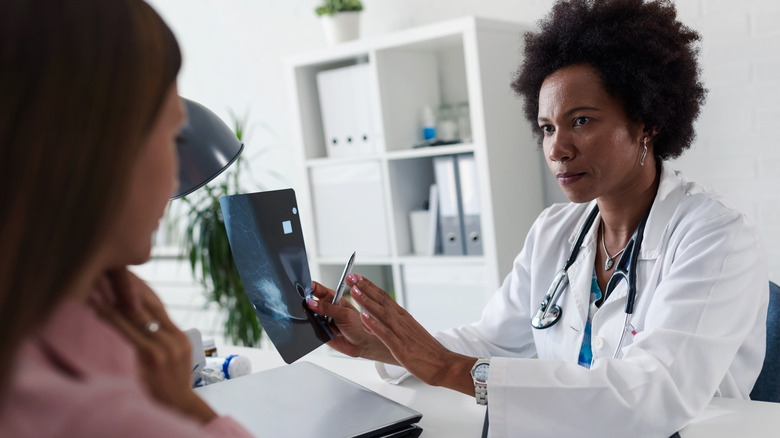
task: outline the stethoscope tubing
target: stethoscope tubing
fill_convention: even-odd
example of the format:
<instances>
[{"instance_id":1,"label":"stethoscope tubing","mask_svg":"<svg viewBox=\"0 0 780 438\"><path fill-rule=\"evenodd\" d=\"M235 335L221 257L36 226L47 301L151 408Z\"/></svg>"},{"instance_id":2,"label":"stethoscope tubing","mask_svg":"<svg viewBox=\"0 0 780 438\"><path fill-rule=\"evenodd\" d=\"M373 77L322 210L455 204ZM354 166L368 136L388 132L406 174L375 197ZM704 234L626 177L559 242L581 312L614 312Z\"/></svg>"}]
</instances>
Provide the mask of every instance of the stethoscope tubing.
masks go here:
<instances>
[{"instance_id":1,"label":"stethoscope tubing","mask_svg":"<svg viewBox=\"0 0 780 438\"><path fill-rule=\"evenodd\" d=\"M568 284L568 270L575 261L587 233L592 226L600 210L597 204L591 211L583 225L574 245L573 246L563 268L557 273L540 306L539 310L531 322L532 326L537 329L544 329L556 324L561 314L561 310L557 303L559 297Z\"/></svg>"},{"instance_id":2,"label":"stethoscope tubing","mask_svg":"<svg viewBox=\"0 0 780 438\"><path fill-rule=\"evenodd\" d=\"M636 270L645 228L649 216L650 210L649 208L629 242L623 254L617 264L614 272L607 284L604 297L605 301L621 280L625 278L628 288L626 299L625 318L620 338L612 358L617 358L624 341L626 332L628 331L630 318L633 313L637 293L636 282ZM600 209L596 204L589 214L580 231L576 241L564 266L557 274L550 288L544 297L539 309L531 322L532 327L539 329L548 328L558 322L563 311L556 303L568 284L568 269L575 261L586 235L593 225Z\"/></svg>"}]
</instances>

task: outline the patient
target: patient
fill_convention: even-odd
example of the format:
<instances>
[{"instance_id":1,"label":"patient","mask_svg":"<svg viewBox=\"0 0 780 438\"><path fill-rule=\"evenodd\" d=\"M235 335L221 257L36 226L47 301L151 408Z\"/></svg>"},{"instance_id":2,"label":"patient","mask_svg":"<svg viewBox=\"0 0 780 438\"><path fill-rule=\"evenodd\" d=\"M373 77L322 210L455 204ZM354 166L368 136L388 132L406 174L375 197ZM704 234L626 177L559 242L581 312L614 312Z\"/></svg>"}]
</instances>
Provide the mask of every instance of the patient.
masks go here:
<instances>
[{"instance_id":1,"label":"patient","mask_svg":"<svg viewBox=\"0 0 780 438\"><path fill-rule=\"evenodd\" d=\"M156 13L142 0L96 0L62 1L30 0L0 3L0 172L4 181L0 204L0 347L6 357L0 363L0 425L3 436L25 437L156 436L251 436L231 418L217 416L190 388L191 351L185 335L170 321L157 296L126 268L149 259L152 234L177 183L176 137L186 118L175 84L182 57L173 34Z\"/></svg>"}]
</instances>

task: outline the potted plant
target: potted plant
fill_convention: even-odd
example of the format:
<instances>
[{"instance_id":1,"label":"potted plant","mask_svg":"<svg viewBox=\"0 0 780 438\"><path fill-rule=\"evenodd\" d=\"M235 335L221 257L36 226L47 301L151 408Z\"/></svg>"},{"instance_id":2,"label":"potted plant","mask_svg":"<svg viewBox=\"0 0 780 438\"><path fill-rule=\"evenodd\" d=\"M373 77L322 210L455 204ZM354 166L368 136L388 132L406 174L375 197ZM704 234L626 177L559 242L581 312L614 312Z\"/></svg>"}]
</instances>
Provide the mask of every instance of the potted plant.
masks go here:
<instances>
[{"instance_id":1,"label":"potted plant","mask_svg":"<svg viewBox=\"0 0 780 438\"><path fill-rule=\"evenodd\" d=\"M182 218L187 222L183 238L184 254L188 257L194 278L205 288L208 299L227 311L227 318L224 324L225 335L234 345L258 346L261 340L262 330L255 315L253 306L246 295L236 267L230 247L220 207L219 197L241 193L239 175L247 165L240 156L232 167L228 169L216 180L206 186L195 194L182 198L185 206ZM234 130L239 140L243 140L247 118L239 119L233 115Z\"/></svg>"},{"instance_id":2,"label":"potted plant","mask_svg":"<svg viewBox=\"0 0 780 438\"><path fill-rule=\"evenodd\" d=\"M357 39L359 36L359 24L360 12L364 9L360 0L324 0L321 4L315 8L315 12L320 18L322 24L325 37L329 44L333 45L342 42Z\"/></svg>"}]
</instances>

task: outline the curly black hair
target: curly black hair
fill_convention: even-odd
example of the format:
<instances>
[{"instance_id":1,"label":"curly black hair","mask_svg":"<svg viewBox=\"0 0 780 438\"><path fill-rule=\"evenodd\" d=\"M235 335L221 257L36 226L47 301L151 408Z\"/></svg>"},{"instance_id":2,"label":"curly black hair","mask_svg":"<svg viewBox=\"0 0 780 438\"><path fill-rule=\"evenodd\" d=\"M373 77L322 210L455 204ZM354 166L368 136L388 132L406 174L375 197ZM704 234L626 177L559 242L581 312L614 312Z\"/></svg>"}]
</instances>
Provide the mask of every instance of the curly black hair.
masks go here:
<instances>
[{"instance_id":1,"label":"curly black hair","mask_svg":"<svg viewBox=\"0 0 780 438\"><path fill-rule=\"evenodd\" d=\"M541 134L537 124L540 90L544 80L551 74L563 67L583 63L591 65L599 73L606 91L622 101L627 115L631 120L643 122L647 127L657 129L657 134L653 137L654 155L661 159L677 158L695 139L693 123L698 116L707 92L699 78L698 49L695 44L699 39L698 33L679 22L675 6L669 0L563 0L556 3L548 16L540 22L541 31L525 33L525 59L511 87L525 99L524 112L537 134Z\"/></svg>"}]
</instances>

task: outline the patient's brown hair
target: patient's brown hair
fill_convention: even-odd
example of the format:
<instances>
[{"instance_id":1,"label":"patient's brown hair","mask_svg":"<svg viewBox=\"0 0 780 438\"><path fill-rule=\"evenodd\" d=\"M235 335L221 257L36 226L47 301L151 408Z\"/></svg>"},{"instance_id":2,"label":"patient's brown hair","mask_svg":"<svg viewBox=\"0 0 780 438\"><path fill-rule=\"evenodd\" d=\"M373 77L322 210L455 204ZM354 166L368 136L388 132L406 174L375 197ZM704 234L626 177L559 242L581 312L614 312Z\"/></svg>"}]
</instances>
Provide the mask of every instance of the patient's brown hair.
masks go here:
<instances>
[{"instance_id":1,"label":"patient's brown hair","mask_svg":"<svg viewBox=\"0 0 780 438\"><path fill-rule=\"evenodd\" d=\"M5 391L13 363L20 342L42 324L70 290L113 220L127 188L129 175L145 139L180 68L181 56L176 40L161 18L142 0L90 0L68 1L29 0L0 2L0 176L2 180L0 200L0 349L7 359L0 361L0 396Z\"/></svg>"}]
</instances>

